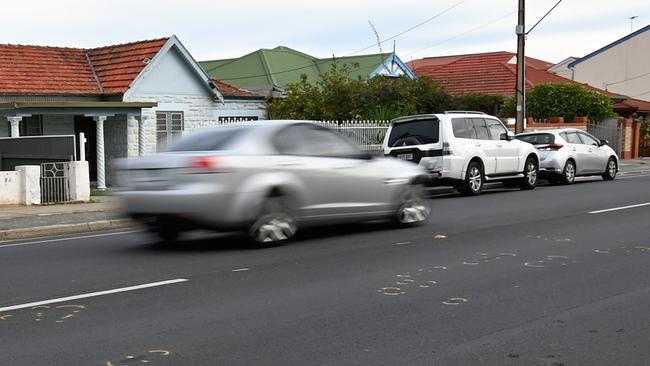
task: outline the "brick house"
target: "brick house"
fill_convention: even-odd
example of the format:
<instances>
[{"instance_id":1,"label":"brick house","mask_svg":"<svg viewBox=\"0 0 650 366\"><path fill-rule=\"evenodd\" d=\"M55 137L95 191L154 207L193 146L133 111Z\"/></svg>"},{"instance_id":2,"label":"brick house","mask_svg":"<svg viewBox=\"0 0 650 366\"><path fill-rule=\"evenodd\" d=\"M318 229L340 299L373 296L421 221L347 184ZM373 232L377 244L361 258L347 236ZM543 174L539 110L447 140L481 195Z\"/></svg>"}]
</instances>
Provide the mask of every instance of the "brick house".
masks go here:
<instances>
[{"instance_id":1,"label":"brick house","mask_svg":"<svg viewBox=\"0 0 650 366\"><path fill-rule=\"evenodd\" d=\"M98 187L103 188L111 179L104 163L114 158L133 157L157 151L183 134L214 125L221 119L241 118L266 119L266 105L263 97L211 79L175 36L171 37L89 49L0 44L0 137L16 137L27 135L56 135L85 133L88 140L87 155L90 165L91 180L96 180Z\"/></svg>"}]
</instances>

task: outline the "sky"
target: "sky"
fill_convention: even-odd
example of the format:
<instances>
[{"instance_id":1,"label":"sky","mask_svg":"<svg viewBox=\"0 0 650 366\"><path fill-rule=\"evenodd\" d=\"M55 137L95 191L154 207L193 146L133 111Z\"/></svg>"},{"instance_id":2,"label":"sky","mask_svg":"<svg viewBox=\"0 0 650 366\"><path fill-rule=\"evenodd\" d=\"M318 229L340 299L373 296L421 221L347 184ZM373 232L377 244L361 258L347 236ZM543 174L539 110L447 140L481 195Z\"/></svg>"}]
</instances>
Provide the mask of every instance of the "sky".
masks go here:
<instances>
[{"instance_id":1,"label":"sky","mask_svg":"<svg viewBox=\"0 0 650 366\"><path fill-rule=\"evenodd\" d=\"M380 40L386 40L420 24L425 23L393 39L381 44L384 52L392 51L394 44L397 55L404 61L433 56L498 51L516 51L517 0L376 0L286 1L160 0L154 1L126 0L22 0L3 3L3 16L0 25L0 43L40 45L89 48L176 35L197 61L238 57L262 48L287 46L317 57L343 56L379 52L377 40L369 21L374 25ZM630 33L631 27L630 16L639 16L632 23L634 31L650 24L650 7L647 0L564 0L527 36L526 55L551 62L558 62L570 56L583 56ZM527 30L559 0L528 0L526 6Z\"/></svg>"}]
</instances>

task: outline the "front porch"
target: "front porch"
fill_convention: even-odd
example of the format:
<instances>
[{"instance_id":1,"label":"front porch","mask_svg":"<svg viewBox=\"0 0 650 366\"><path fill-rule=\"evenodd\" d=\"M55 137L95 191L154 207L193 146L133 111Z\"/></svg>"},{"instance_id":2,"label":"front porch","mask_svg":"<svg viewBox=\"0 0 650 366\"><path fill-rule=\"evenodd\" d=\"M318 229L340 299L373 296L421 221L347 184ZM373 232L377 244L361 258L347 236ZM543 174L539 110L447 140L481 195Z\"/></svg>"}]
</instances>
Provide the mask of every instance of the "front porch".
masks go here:
<instances>
[{"instance_id":1,"label":"front porch","mask_svg":"<svg viewBox=\"0 0 650 366\"><path fill-rule=\"evenodd\" d=\"M0 137L12 137L50 135L74 135L78 160L87 160L89 164L91 181L95 181L98 189L105 189L111 182L111 174L107 171L106 162L114 159L141 156L148 150L146 134L150 114L143 113L157 106L157 102L102 102L18 102L0 103ZM84 151L80 151L79 137L82 132L86 141ZM7 127L3 129L2 122L3 116L7 121ZM155 126L151 127L155 132Z\"/></svg>"}]
</instances>

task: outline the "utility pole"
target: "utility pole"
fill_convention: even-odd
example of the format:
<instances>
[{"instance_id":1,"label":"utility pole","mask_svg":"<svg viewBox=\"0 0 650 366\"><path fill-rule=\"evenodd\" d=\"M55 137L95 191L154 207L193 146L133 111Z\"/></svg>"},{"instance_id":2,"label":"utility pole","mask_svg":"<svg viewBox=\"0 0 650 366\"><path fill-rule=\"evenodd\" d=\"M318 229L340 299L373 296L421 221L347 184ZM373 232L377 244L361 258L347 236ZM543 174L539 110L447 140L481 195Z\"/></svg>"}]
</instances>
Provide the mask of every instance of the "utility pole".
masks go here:
<instances>
[{"instance_id":1,"label":"utility pole","mask_svg":"<svg viewBox=\"0 0 650 366\"><path fill-rule=\"evenodd\" d=\"M516 115L515 132L518 133L524 132L525 106L525 51L524 53L526 32L525 31L525 0L518 0L518 23L516 28L517 40L517 67L516 90Z\"/></svg>"}]
</instances>

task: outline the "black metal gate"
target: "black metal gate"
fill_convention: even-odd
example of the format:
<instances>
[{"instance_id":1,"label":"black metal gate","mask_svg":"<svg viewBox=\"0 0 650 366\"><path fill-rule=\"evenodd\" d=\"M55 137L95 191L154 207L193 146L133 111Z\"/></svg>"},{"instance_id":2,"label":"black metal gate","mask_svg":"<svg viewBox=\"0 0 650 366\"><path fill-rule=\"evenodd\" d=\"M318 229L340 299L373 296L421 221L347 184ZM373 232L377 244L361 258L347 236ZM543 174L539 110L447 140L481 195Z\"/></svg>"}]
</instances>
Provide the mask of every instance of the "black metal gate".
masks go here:
<instances>
[{"instance_id":1,"label":"black metal gate","mask_svg":"<svg viewBox=\"0 0 650 366\"><path fill-rule=\"evenodd\" d=\"M608 141L611 148L620 156L622 155L623 137L622 129L619 125L617 119L610 119L598 122L590 122L587 126L587 132L599 139L603 139Z\"/></svg>"}]
</instances>

